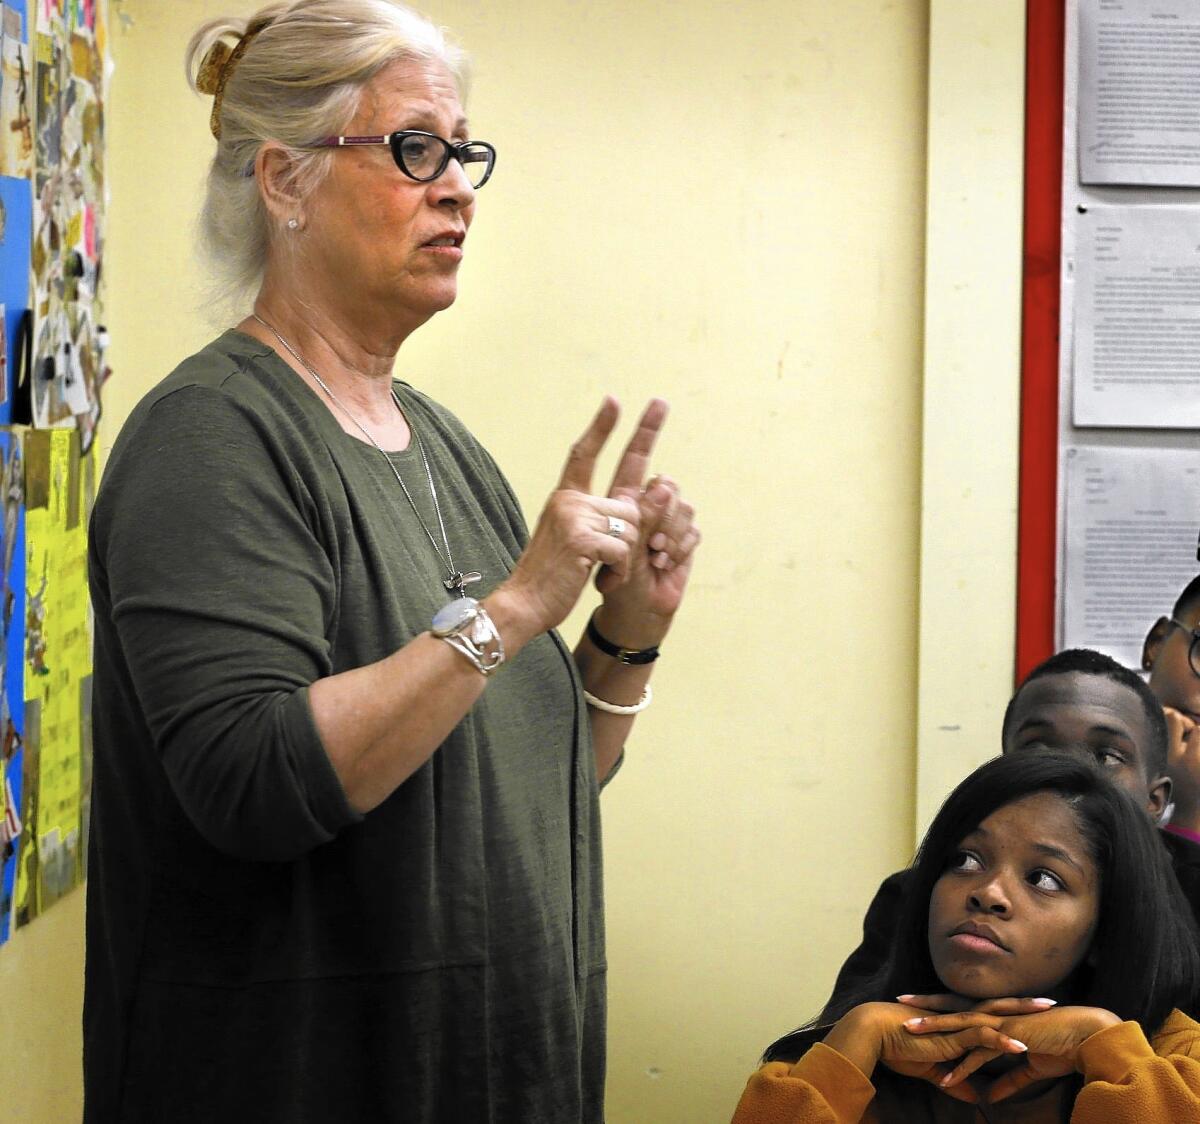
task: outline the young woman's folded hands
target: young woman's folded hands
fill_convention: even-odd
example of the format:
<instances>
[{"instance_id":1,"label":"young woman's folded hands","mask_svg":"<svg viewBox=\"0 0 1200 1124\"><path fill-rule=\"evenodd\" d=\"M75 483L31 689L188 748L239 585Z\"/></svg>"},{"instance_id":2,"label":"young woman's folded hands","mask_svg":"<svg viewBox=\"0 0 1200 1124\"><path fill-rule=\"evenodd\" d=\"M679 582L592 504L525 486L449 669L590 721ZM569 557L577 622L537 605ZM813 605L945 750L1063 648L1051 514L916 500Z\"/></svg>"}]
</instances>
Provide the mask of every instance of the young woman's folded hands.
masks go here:
<instances>
[{"instance_id":1,"label":"young woman's folded hands","mask_svg":"<svg viewBox=\"0 0 1200 1124\"><path fill-rule=\"evenodd\" d=\"M969 1085L945 1084L943 1079L952 1073L961 1059L978 1051L990 1058L1006 1054L1022 1054L1025 1050L1025 1044L983 1019L969 1021L962 1026L934 1033L914 1034L907 1024L914 1018L914 1009L901 1003L871 1002L856 1007L843 1016L825 1038L825 1044L847 1058L869 1078L879 1062L902 1075L923 1079L942 1088L950 1096L973 1103L979 1099ZM931 1009L928 1017L936 1017Z\"/></svg>"},{"instance_id":2,"label":"young woman's folded hands","mask_svg":"<svg viewBox=\"0 0 1200 1124\"><path fill-rule=\"evenodd\" d=\"M1009 1097L1035 1082L1061 1077L1075 1071L1078 1048L1095 1033L1122 1022L1114 1013L1097 1007L1057 1006L1051 999L1003 998L976 1003L955 995L906 995L898 997L902 1006L918 1009L902 1025L911 1037L958 1042L965 1031L987 1028L1026 1047L1020 1063L1003 1073L984 1089L973 1088L974 1097L993 1103ZM932 1080L951 1096L972 1075L1007 1051L982 1042L942 1071L944 1075ZM911 1076L929 1077L906 1070L896 1070Z\"/></svg>"}]
</instances>

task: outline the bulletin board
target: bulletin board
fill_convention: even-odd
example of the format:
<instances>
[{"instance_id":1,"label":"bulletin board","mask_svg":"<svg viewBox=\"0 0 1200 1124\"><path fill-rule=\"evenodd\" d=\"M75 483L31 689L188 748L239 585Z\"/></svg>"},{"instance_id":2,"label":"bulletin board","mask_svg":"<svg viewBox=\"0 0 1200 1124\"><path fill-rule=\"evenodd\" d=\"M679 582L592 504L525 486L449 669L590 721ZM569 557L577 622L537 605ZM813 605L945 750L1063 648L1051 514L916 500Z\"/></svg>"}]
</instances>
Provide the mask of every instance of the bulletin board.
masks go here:
<instances>
[{"instance_id":1,"label":"bulletin board","mask_svg":"<svg viewBox=\"0 0 1200 1124\"><path fill-rule=\"evenodd\" d=\"M1097 648L1137 668L1142 636L1196 573L1200 506L1200 7L1190 0L1028 0L1027 25L1024 258L1016 670L1018 681L1051 652L1068 646Z\"/></svg>"},{"instance_id":2,"label":"bulletin board","mask_svg":"<svg viewBox=\"0 0 1200 1124\"><path fill-rule=\"evenodd\" d=\"M79 884L85 875L91 768L90 703L92 634L86 572L88 519L95 487L95 462L91 449L100 415L100 391L108 372L102 294L104 211L104 112L108 62L104 0L4 0L0 8L0 382L0 744L0 944Z\"/></svg>"}]
</instances>

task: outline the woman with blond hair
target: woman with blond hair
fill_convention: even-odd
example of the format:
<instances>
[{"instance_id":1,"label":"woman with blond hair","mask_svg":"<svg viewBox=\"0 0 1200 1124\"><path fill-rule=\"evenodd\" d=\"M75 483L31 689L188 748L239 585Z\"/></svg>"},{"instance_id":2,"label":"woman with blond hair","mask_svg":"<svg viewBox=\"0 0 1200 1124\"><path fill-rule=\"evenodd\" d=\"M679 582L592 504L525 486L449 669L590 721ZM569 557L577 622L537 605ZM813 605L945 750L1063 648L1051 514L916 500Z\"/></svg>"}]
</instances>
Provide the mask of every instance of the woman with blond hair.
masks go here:
<instances>
[{"instance_id":1,"label":"woman with blond hair","mask_svg":"<svg viewBox=\"0 0 1200 1124\"><path fill-rule=\"evenodd\" d=\"M215 153L202 223L210 250L234 289L255 294L250 314L175 370L137 406L116 442L94 509L90 569L96 613L95 764L85 1008L86 1121L478 1121L565 1124L603 1119L605 979L598 790L618 764L635 715L649 703L652 664L683 596L699 535L673 481L646 475L665 404L650 402L605 494L592 492L593 463L617 419L609 398L573 449L532 534L493 459L450 412L391 374L396 351L411 332L454 301L467 232L496 159L492 145L472 139L462 105L465 59L434 26L393 0L294 0L200 28L187 51L195 88L211 95ZM555 632L594 572L602 601L573 653Z\"/></svg>"}]
</instances>

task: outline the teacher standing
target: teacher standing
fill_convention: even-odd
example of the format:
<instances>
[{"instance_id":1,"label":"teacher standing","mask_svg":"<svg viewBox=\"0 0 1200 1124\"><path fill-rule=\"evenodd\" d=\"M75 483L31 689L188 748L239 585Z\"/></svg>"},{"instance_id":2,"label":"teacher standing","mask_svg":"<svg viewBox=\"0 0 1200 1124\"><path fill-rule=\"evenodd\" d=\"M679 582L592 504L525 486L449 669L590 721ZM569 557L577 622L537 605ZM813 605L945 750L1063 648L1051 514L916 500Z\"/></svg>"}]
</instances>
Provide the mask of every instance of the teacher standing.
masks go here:
<instances>
[{"instance_id":1,"label":"teacher standing","mask_svg":"<svg viewBox=\"0 0 1200 1124\"><path fill-rule=\"evenodd\" d=\"M86 1121L599 1122L603 1117L605 981L598 790L618 764L635 715L649 703L653 662L683 596L699 535L673 481L647 475L665 404L650 402L605 494L593 492L593 465L618 416L609 398L575 445L532 534L493 459L449 411L391 374L406 337L452 301L478 194L494 170L493 147L472 137L462 106L465 60L432 25L394 0L294 0L200 28L187 53L196 88L213 96L214 157L202 227L227 277L257 294L250 315L175 370L140 402L116 441L93 512L90 569L96 617L94 794L89 876L85 1022ZM603 600L573 653L555 631L594 574Z\"/></svg>"}]
</instances>

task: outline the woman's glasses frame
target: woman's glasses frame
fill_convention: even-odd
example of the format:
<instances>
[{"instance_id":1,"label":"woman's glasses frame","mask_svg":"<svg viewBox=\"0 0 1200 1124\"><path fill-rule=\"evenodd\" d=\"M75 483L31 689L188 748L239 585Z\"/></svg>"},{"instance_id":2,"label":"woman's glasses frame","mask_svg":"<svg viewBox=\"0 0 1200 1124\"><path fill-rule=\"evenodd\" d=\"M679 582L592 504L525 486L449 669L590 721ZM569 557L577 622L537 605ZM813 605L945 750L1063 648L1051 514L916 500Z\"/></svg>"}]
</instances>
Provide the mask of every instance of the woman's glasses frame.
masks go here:
<instances>
[{"instance_id":1,"label":"woman's glasses frame","mask_svg":"<svg viewBox=\"0 0 1200 1124\"><path fill-rule=\"evenodd\" d=\"M452 159L456 159L465 169L468 164L483 163L485 167L481 180L471 185L477 190L486 184L493 172L496 158L496 150L489 142L474 140L456 143L423 130L400 130L390 134L369 136L329 136L304 147L312 148L383 145L389 146L395 164L404 175L417 182L432 182L443 174ZM416 175L406 164L403 152L404 141L412 136L435 142L441 146L442 152L434 172L424 175ZM471 181L471 174L467 171L467 179Z\"/></svg>"}]
</instances>

